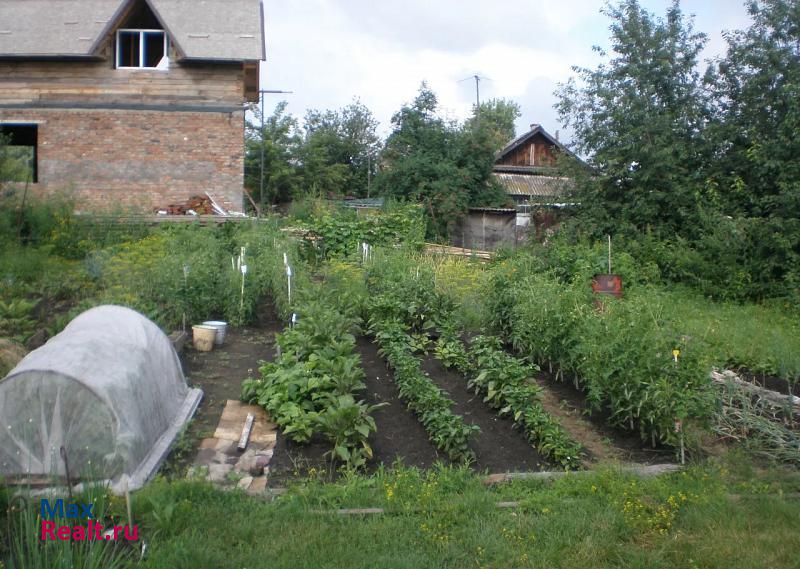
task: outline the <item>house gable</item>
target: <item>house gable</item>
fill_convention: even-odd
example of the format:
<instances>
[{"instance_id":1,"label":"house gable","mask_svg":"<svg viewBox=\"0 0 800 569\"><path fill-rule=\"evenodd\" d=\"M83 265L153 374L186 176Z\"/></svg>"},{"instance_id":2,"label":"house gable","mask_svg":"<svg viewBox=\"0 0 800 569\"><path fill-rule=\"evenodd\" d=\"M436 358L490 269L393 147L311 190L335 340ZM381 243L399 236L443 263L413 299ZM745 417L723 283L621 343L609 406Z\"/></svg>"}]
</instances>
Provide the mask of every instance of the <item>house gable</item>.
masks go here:
<instances>
[{"instance_id":1,"label":"house gable","mask_svg":"<svg viewBox=\"0 0 800 569\"><path fill-rule=\"evenodd\" d=\"M204 61L237 62L265 60L263 4L260 0L3 0L0 4L0 59L82 59L103 58L102 48L119 25L144 3L172 38L180 59Z\"/></svg>"},{"instance_id":2,"label":"house gable","mask_svg":"<svg viewBox=\"0 0 800 569\"><path fill-rule=\"evenodd\" d=\"M572 155L559 141L548 133L539 124L531 124L531 130L513 140L497 153L495 164L504 166L527 167L554 167L557 154L561 152Z\"/></svg>"}]
</instances>

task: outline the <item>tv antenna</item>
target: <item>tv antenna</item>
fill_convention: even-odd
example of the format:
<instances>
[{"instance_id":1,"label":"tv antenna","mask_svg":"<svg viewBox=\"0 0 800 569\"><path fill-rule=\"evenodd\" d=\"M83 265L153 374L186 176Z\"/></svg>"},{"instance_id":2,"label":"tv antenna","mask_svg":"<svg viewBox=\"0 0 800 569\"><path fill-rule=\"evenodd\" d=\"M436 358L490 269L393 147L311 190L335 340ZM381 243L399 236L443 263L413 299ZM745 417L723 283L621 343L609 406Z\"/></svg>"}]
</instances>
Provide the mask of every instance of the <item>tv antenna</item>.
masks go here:
<instances>
[{"instance_id":1,"label":"tv antenna","mask_svg":"<svg viewBox=\"0 0 800 569\"><path fill-rule=\"evenodd\" d=\"M487 77L482 77L477 74L471 76L458 81L461 82L473 80L475 81L476 95L476 117L480 116L479 115L480 109L480 89L479 85L481 80L486 80L491 81L491 79Z\"/></svg>"}]
</instances>

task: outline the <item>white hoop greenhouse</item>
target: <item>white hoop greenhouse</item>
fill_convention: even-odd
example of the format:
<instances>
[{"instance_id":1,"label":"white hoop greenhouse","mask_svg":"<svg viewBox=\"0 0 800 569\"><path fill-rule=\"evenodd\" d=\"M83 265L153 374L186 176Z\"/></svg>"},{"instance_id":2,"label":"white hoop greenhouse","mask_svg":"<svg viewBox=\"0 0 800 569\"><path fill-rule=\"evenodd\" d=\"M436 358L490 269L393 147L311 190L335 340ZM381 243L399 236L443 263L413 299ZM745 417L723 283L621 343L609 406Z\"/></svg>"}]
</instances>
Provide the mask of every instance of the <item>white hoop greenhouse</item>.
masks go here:
<instances>
[{"instance_id":1,"label":"white hoop greenhouse","mask_svg":"<svg viewBox=\"0 0 800 569\"><path fill-rule=\"evenodd\" d=\"M139 488L152 476L167 453L170 445L197 408L203 392L187 387L178 357L169 339L156 325L138 312L119 306L100 306L84 312L43 346L27 355L0 383L0 477L12 479L50 478L56 480L99 479L108 481L115 492Z\"/></svg>"}]
</instances>

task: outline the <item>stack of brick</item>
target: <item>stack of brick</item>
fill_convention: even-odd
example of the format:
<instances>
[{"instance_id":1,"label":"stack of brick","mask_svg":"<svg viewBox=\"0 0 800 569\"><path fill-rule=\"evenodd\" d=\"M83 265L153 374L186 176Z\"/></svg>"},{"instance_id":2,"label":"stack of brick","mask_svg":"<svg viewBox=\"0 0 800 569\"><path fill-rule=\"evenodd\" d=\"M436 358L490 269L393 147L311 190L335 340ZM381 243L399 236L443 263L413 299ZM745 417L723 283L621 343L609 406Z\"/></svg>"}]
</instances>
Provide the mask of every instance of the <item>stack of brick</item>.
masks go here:
<instances>
[{"instance_id":1,"label":"stack of brick","mask_svg":"<svg viewBox=\"0 0 800 569\"><path fill-rule=\"evenodd\" d=\"M208 197L198 196L193 196L184 203L176 204L171 204L163 208L156 208L157 212L165 212L169 215L193 215L191 212L198 215L211 215L215 213L212 202Z\"/></svg>"}]
</instances>

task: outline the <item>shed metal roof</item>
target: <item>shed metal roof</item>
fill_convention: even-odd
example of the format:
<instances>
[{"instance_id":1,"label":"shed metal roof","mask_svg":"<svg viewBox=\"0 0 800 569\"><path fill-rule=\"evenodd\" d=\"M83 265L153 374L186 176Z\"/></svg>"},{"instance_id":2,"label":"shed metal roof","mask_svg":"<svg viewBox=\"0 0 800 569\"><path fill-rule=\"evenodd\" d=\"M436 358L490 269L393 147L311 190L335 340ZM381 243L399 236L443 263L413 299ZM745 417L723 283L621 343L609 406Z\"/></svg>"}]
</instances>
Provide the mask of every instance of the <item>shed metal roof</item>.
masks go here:
<instances>
[{"instance_id":1,"label":"shed metal roof","mask_svg":"<svg viewBox=\"0 0 800 569\"><path fill-rule=\"evenodd\" d=\"M525 196L531 196L544 198L563 197L571 189L572 183L570 179L562 177L547 176L527 174L520 174L500 172L492 173L508 195Z\"/></svg>"},{"instance_id":2,"label":"shed metal roof","mask_svg":"<svg viewBox=\"0 0 800 569\"><path fill-rule=\"evenodd\" d=\"M133 0L1 0L0 5L0 58L94 58L105 37L120 24L119 20ZM164 26L183 59L218 61L234 61L261 60L265 58L263 23L263 3L259 0L144 0Z\"/></svg>"}]
</instances>

